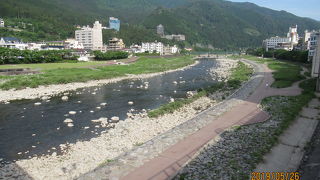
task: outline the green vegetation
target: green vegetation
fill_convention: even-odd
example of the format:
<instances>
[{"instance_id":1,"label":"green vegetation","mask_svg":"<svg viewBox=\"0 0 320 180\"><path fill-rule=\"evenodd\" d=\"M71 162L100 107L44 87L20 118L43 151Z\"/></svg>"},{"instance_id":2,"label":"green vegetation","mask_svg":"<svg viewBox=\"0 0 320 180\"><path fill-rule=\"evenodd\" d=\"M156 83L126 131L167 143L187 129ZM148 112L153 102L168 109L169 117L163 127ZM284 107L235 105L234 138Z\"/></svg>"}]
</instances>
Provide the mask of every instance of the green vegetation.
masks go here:
<instances>
[{"instance_id":1,"label":"green vegetation","mask_svg":"<svg viewBox=\"0 0 320 180\"><path fill-rule=\"evenodd\" d=\"M65 50L58 50L60 51L55 50L35 51L27 50L23 50L4 48L0 47L0 65L3 64L18 64L39 63L43 63L62 62L63 60L70 59L77 59L77 57L76 56L72 55L71 51Z\"/></svg>"},{"instance_id":2,"label":"green vegetation","mask_svg":"<svg viewBox=\"0 0 320 180\"><path fill-rule=\"evenodd\" d=\"M20 64L4 65L0 65L0 69L7 69L26 68L30 68L34 70L44 70L57 69L76 68L84 68L86 67L99 65L107 63L107 61L97 61L81 62L77 61L73 62L69 62L61 61L63 62L55 63L48 63L30 64Z\"/></svg>"},{"instance_id":3,"label":"green vegetation","mask_svg":"<svg viewBox=\"0 0 320 180\"><path fill-rule=\"evenodd\" d=\"M273 57L280 60L286 60L296 62L304 63L308 63L308 51L301 51L295 50L291 51L281 50L269 50L268 53L265 49L261 48L257 48L259 49L248 49L246 53L252 55L262 57L262 56L268 58L273 58Z\"/></svg>"},{"instance_id":4,"label":"green vegetation","mask_svg":"<svg viewBox=\"0 0 320 180\"><path fill-rule=\"evenodd\" d=\"M0 17L4 18L12 28L6 29L0 29L0 36L13 36L21 38L25 41L54 40L60 40L73 36L76 25L83 25L92 24L95 20L99 20L106 26L108 25L106 17L114 16L120 18L122 22L120 32L116 32L109 30L104 30L104 42L106 43L109 38L115 36L123 38L125 43L129 45L143 41L164 40L157 36L155 32L156 25L162 23L165 27L166 34L185 34L187 38L185 44L183 41L180 45L194 46L196 43L200 43L207 48L209 44L216 48L225 49L239 49L239 47L250 47L260 45L262 40L268 37L276 35L282 36L288 31L288 27L294 24L298 24L301 31L305 29L320 29L320 22L307 18L301 18L283 11L276 11L260 7L250 3L237 3L219 0L210 1L206 0L177 0L173 1L165 0L92 0L88 1L70 0L63 1L59 0L2 0L0 4Z\"/></svg>"},{"instance_id":5,"label":"green vegetation","mask_svg":"<svg viewBox=\"0 0 320 180\"><path fill-rule=\"evenodd\" d=\"M160 54L158 53L153 53L155 52L151 53L146 52L144 53L136 53L133 55L138 56L160 56Z\"/></svg>"},{"instance_id":6,"label":"green vegetation","mask_svg":"<svg viewBox=\"0 0 320 180\"><path fill-rule=\"evenodd\" d=\"M248 67L248 66L243 63L239 61L237 67L231 70L232 72L229 80L225 83L223 82L217 83L209 87L203 88L204 89L199 89L197 94L196 94L190 98L187 98L175 101L161 106L157 109L148 112L148 116L152 118L158 117L163 115L165 114L172 113L186 105L189 104L202 97L207 96L221 90L231 90L239 88L243 82L248 80L253 72L253 69Z\"/></svg>"},{"instance_id":7,"label":"green vegetation","mask_svg":"<svg viewBox=\"0 0 320 180\"><path fill-rule=\"evenodd\" d=\"M178 68L192 64L194 61L191 56L179 56L181 57L167 58L149 58L143 57L139 59L136 63L124 66L118 65L99 67L95 69L83 68L63 68L42 70L43 74L28 75L24 75L10 76L10 79L4 83L0 85L0 88L6 90L14 88L21 89L27 87L35 88L41 85L59 84L63 84L73 82L85 82L90 80L107 79L117 77L125 76L128 74L138 74L160 72ZM36 68L36 64L34 67Z\"/></svg>"},{"instance_id":8,"label":"green vegetation","mask_svg":"<svg viewBox=\"0 0 320 180\"><path fill-rule=\"evenodd\" d=\"M100 51L94 51L93 53L95 57L95 60L101 61L105 60L109 60L122 59L128 58L129 54L129 53L121 51L109 51L105 53L104 53Z\"/></svg>"},{"instance_id":9,"label":"green vegetation","mask_svg":"<svg viewBox=\"0 0 320 180\"><path fill-rule=\"evenodd\" d=\"M293 62L285 61L280 61L268 58L261 58L253 56L235 56L232 58L243 58L254 61L260 63L267 63L269 68L274 71L273 74L275 81L271 86L277 88L281 88L290 87L293 83L304 79L305 77L299 73L302 71L301 66L291 63Z\"/></svg>"}]
</instances>

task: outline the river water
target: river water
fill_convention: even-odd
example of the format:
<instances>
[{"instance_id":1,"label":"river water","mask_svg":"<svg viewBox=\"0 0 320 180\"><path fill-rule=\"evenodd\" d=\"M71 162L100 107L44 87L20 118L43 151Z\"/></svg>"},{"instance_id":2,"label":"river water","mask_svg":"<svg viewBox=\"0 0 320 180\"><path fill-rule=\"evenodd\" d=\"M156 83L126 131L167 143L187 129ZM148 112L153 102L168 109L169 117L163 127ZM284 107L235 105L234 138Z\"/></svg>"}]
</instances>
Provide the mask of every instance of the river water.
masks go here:
<instances>
[{"instance_id":1,"label":"river water","mask_svg":"<svg viewBox=\"0 0 320 180\"><path fill-rule=\"evenodd\" d=\"M199 64L188 69L157 76L151 78L139 80L126 80L98 87L85 88L70 92L68 101L61 101L62 95L56 96L50 99L50 102L46 102L39 99L14 101L9 104L0 104L0 159L3 159L2 163L30 157L37 155L50 154L53 152L59 152L59 145L79 141L84 141L97 136L107 128L96 128L94 123L90 121L104 117L110 118L114 116L119 116L121 121L127 117L126 113L132 108L137 112L141 112L142 109L154 109L169 102L171 98L177 99L186 97L187 92L212 85L217 82L216 77L208 72L218 64L213 60L202 59ZM68 127L63 121L67 118L71 118L74 122L74 127ZM68 115L69 111L76 111L76 115ZM35 102L41 102L41 106L34 106ZM101 103L107 103L107 106L100 106ZM128 104L129 100L135 103L132 105ZM145 88L146 81L149 85L149 88ZM84 128L89 126L89 130ZM101 110L96 108L101 107ZM173 83L175 80L177 84Z\"/></svg>"}]
</instances>

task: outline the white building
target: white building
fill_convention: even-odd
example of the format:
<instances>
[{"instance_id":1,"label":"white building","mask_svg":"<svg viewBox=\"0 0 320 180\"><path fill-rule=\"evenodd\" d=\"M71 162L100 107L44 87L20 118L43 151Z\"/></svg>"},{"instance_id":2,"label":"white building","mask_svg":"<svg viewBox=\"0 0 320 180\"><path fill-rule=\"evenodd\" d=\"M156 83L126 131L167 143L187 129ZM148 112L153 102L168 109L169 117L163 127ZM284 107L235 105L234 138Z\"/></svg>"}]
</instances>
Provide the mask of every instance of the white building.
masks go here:
<instances>
[{"instance_id":1,"label":"white building","mask_svg":"<svg viewBox=\"0 0 320 180\"><path fill-rule=\"evenodd\" d=\"M142 51L145 52L153 53L154 52L159 53L161 55L165 54L164 53L164 47L163 43L159 42L145 42L147 43L142 43Z\"/></svg>"},{"instance_id":2,"label":"white building","mask_svg":"<svg viewBox=\"0 0 320 180\"><path fill-rule=\"evenodd\" d=\"M298 26L296 25L297 26L293 26L289 28L289 32L287 33L287 37L290 38L290 39L292 46L297 45L299 41L299 36L297 30L298 32Z\"/></svg>"},{"instance_id":3,"label":"white building","mask_svg":"<svg viewBox=\"0 0 320 180\"><path fill-rule=\"evenodd\" d=\"M74 39L68 39L64 42L65 44L65 48L68 49L84 49L84 48L83 44L78 41Z\"/></svg>"},{"instance_id":4,"label":"white building","mask_svg":"<svg viewBox=\"0 0 320 180\"><path fill-rule=\"evenodd\" d=\"M186 37L185 39L185 35L179 34L177 35L174 34L170 35L166 35L163 37L169 40L184 41L185 41Z\"/></svg>"},{"instance_id":5,"label":"white building","mask_svg":"<svg viewBox=\"0 0 320 180\"><path fill-rule=\"evenodd\" d=\"M142 53L145 51L142 50L142 46L135 44L134 44L130 46L131 51L134 53Z\"/></svg>"},{"instance_id":6,"label":"white building","mask_svg":"<svg viewBox=\"0 0 320 180\"><path fill-rule=\"evenodd\" d=\"M309 62L311 59L312 61L317 47L317 42L320 35L320 32L313 31L310 35L310 37L308 43L308 48L309 52L308 54L308 58Z\"/></svg>"},{"instance_id":7,"label":"white building","mask_svg":"<svg viewBox=\"0 0 320 180\"><path fill-rule=\"evenodd\" d=\"M13 49L26 50L28 48L28 44L26 44L20 41L19 39L11 37L1 37L0 40L0 47L3 47Z\"/></svg>"},{"instance_id":8,"label":"white building","mask_svg":"<svg viewBox=\"0 0 320 180\"><path fill-rule=\"evenodd\" d=\"M164 55L171 55L179 53L179 49L176 45L172 46L171 46L168 45L164 47Z\"/></svg>"},{"instance_id":9,"label":"white building","mask_svg":"<svg viewBox=\"0 0 320 180\"><path fill-rule=\"evenodd\" d=\"M0 19L0 28L3 27L5 27L5 22L1 17Z\"/></svg>"},{"instance_id":10,"label":"white building","mask_svg":"<svg viewBox=\"0 0 320 180\"><path fill-rule=\"evenodd\" d=\"M320 43L318 42L317 42L314 47L315 47L314 52L312 66L312 76L314 77L318 77L319 75L320 58ZM316 33L316 38L314 39L320 39L320 33L318 33L317 35Z\"/></svg>"},{"instance_id":11,"label":"white building","mask_svg":"<svg viewBox=\"0 0 320 180\"><path fill-rule=\"evenodd\" d=\"M96 21L93 25L93 28L89 27L90 26L85 26L80 29L75 31L75 39L80 43L83 45L84 49L91 50L104 50L102 35L102 25L98 22L100 21Z\"/></svg>"},{"instance_id":12,"label":"white building","mask_svg":"<svg viewBox=\"0 0 320 180\"><path fill-rule=\"evenodd\" d=\"M299 42L299 36L297 30L297 25L295 26L289 27L289 32L287 33L287 37L281 37L275 36L277 37L272 37L263 41L263 46L266 50L267 51L270 49L280 49L289 50L293 50L294 46L296 46Z\"/></svg>"},{"instance_id":13,"label":"white building","mask_svg":"<svg viewBox=\"0 0 320 180\"><path fill-rule=\"evenodd\" d=\"M266 50L267 52L270 49L284 49L289 50L288 46L285 47L284 45L292 44L290 43L290 38L281 37L275 36L277 37L272 37L269 39L264 40L263 42L263 46Z\"/></svg>"}]
</instances>

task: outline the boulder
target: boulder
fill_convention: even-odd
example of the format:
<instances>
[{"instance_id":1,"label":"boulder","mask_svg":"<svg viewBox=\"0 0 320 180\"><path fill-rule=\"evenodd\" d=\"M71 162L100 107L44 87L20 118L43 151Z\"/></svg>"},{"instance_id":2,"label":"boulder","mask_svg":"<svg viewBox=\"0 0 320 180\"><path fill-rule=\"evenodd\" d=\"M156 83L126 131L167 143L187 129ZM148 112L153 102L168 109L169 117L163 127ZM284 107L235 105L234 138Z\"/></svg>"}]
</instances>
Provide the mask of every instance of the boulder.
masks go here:
<instances>
[{"instance_id":1,"label":"boulder","mask_svg":"<svg viewBox=\"0 0 320 180\"><path fill-rule=\"evenodd\" d=\"M73 120L69 118L68 118L64 120L64 123L73 123Z\"/></svg>"},{"instance_id":2,"label":"boulder","mask_svg":"<svg viewBox=\"0 0 320 180\"><path fill-rule=\"evenodd\" d=\"M61 99L64 101L68 101L69 97L68 99L68 96L63 96Z\"/></svg>"}]
</instances>

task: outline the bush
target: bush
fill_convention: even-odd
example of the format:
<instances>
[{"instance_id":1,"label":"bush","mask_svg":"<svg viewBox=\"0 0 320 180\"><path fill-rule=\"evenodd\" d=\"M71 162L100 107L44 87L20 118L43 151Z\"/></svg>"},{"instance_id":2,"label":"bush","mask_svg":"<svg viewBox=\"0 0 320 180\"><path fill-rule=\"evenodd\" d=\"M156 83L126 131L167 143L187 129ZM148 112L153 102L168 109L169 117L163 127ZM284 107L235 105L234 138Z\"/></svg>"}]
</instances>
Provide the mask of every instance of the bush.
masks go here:
<instances>
[{"instance_id":1,"label":"bush","mask_svg":"<svg viewBox=\"0 0 320 180\"><path fill-rule=\"evenodd\" d=\"M60 62L64 60L77 59L77 57L73 55L72 55L71 51L65 50L50 50L36 51L24 50L14 49L4 48L0 48L0 64L20 64L41 63L47 63Z\"/></svg>"},{"instance_id":2,"label":"bush","mask_svg":"<svg viewBox=\"0 0 320 180\"><path fill-rule=\"evenodd\" d=\"M129 53L122 51L109 51L105 53L104 53L100 51L94 51L93 53L95 57L95 60L101 61L102 60L106 60L123 59L128 58L129 54Z\"/></svg>"}]
</instances>

